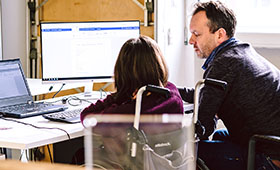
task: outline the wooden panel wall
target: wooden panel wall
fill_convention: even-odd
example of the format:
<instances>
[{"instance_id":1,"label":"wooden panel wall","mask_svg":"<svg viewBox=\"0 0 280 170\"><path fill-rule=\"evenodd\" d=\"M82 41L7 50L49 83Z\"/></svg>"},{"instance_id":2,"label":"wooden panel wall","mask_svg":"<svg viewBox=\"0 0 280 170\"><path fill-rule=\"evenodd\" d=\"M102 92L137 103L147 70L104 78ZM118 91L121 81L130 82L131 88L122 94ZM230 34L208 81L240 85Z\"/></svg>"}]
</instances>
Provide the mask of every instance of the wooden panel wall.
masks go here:
<instances>
[{"instance_id":1,"label":"wooden panel wall","mask_svg":"<svg viewBox=\"0 0 280 170\"><path fill-rule=\"evenodd\" d=\"M144 11L131 0L48 0L46 4L42 8L40 11L40 20L45 21L101 21L130 20L139 20L144 23ZM149 36L154 39L154 26L145 27L141 25L141 34ZM142 5L144 0L138 0Z\"/></svg>"}]
</instances>

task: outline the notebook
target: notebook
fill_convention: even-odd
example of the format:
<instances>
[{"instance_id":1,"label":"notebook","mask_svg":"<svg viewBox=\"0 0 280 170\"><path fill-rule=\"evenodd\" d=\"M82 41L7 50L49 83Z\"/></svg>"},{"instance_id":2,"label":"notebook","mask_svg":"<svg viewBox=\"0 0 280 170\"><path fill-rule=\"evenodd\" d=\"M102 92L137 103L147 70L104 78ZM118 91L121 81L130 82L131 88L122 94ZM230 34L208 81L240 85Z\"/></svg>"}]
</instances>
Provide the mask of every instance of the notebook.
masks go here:
<instances>
[{"instance_id":1,"label":"notebook","mask_svg":"<svg viewBox=\"0 0 280 170\"><path fill-rule=\"evenodd\" d=\"M20 60L18 59L11 60L4 60L0 61L0 113L5 117L23 118L28 117L40 115L53 112L61 111L66 109L68 107L61 105L57 105L40 102L34 102L25 77L23 71Z\"/></svg>"}]
</instances>

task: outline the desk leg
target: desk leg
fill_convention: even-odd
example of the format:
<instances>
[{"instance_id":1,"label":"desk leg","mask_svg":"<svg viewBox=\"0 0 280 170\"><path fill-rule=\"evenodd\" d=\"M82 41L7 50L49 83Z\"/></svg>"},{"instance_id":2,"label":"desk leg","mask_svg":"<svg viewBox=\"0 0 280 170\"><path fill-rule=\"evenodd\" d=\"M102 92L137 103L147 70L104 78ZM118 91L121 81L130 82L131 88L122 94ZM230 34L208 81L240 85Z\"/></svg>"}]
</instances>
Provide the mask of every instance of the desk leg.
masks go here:
<instances>
[{"instance_id":1,"label":"desk leg","mask_svg":"<svg viewBox=\"0 0 280 170\"><path fill-rule=\"evenodd\" d=\"M28 149L18 150L20 149L7 149L6 158L9 159L19 160L23 162L28 162L30 155L30 153Z\"/></svg>"},{"instance_id":2,"label":"desk leg","mask_svg":"<svg viewBox=\"0 0 280 170\"><path fill-rule=\"evenodd\" d=\"M53 145L51 144L49 145L43 146L43 148L42 148L45 155L43 160L41 161L49 162L53 162L54 161L53 152Z\"/></svg>"}]
</instances>

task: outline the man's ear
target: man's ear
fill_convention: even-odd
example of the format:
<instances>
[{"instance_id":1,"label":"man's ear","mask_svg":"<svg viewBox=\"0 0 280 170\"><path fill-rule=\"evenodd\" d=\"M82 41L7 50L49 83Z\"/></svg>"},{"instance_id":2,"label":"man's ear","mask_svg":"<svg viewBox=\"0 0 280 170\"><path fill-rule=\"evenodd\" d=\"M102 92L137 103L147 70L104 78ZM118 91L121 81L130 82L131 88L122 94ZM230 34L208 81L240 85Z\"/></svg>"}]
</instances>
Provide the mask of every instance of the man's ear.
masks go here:
<instances>
[{"instance_id":1,"label":"man's ear","mask_svg":"<svg viewBox=\"0 0 280 170\"><path fill-rule=\"evenodd\" d=\"M228 37L225 29L224 28L220 28L216 31L217 35L216 33L217 37L217 40L219 44L223 42L228 39Z\"/></svg>"}]
</instances>

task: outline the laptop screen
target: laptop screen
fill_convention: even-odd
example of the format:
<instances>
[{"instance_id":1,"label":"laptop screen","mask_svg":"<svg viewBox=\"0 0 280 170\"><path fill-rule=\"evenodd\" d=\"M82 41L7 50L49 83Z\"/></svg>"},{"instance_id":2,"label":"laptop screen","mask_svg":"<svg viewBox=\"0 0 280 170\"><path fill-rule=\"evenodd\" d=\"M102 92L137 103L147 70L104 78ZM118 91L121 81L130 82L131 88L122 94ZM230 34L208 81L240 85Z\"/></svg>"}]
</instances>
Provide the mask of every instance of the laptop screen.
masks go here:
<instances>
[{"instance_id":1,"label":"laptop screen","mask_svg":"<svg viewBox=\"0 0 280 170\"><path fill-rule=\"evenodd\" d=\"M16 64L12 64L2 67L4 66L0 65L0 87L0 99L5 98L20 96L24 95L28 95L28 92L26 88L25 89L25 84L21 74L21 72L19 68L19 65L15 63Z\"/></svg>"},{"instance_id":2,"label":"laptop screen","mask_svg":"<svg viewBox=\"0 0 280 170\"><path fill-rule=\"evenodd\" d=\"M10 105L24 103L25 103L31 98L32 101L29 90L26 84L26 81L21 68L20 62L17 58L16 60L4 60L0 62L0 106Z\"/></svg>"}]
</instances>

